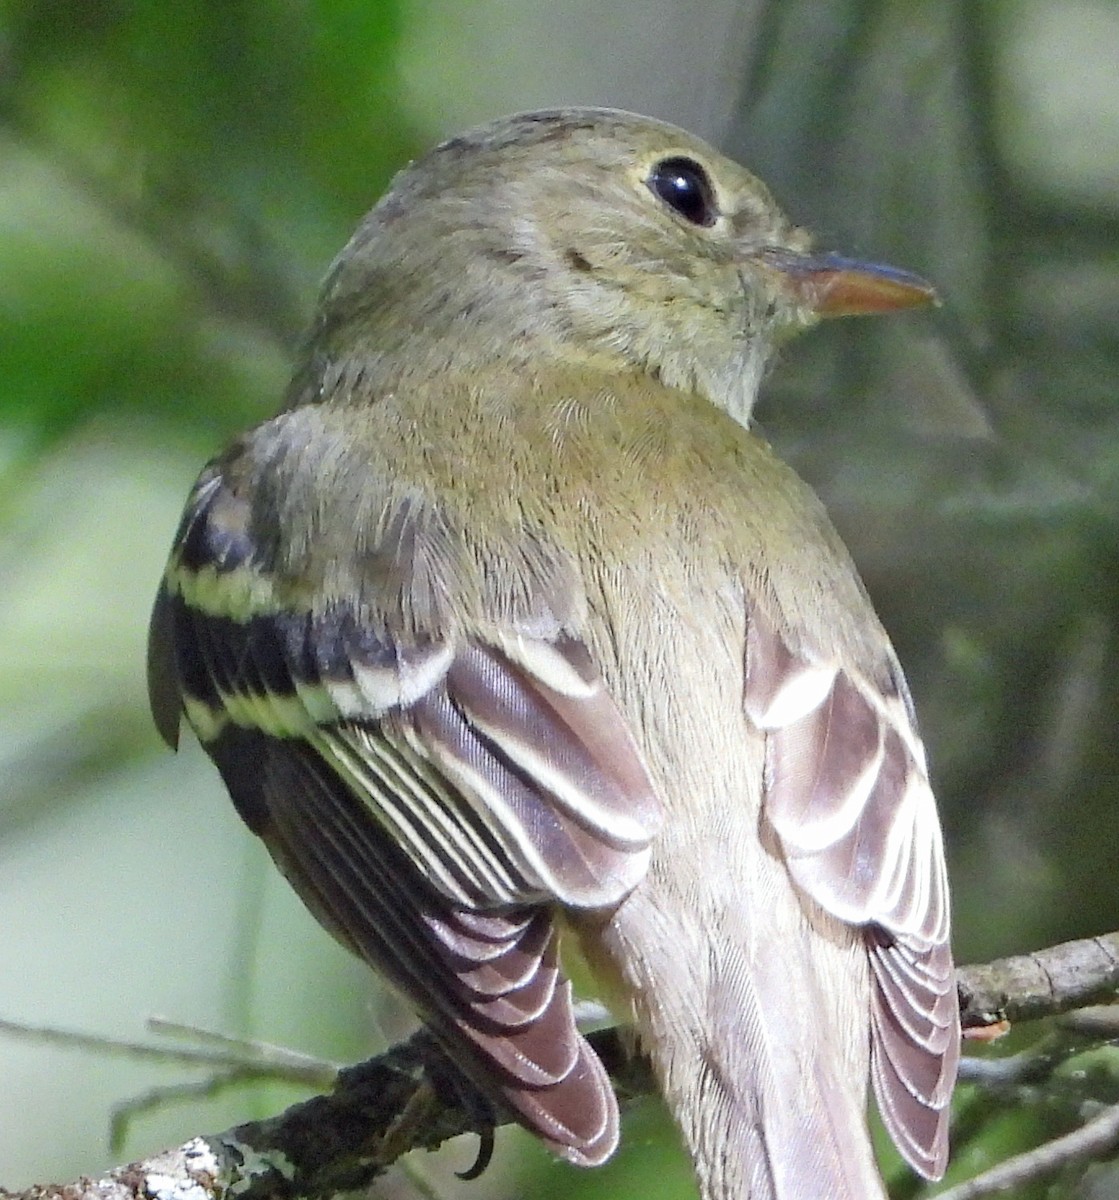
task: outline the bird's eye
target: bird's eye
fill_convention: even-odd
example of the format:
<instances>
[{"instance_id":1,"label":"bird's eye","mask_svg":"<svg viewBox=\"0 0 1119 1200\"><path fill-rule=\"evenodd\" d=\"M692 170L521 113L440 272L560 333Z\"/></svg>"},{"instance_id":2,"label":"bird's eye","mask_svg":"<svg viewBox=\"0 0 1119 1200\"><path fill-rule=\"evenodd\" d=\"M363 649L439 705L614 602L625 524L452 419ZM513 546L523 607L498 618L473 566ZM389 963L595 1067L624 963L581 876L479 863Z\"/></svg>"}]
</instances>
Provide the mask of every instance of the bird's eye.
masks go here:
<instances>
[{"instance_id":1,"label":"bird's eye","mask_svg":"<svg viewBox=\"0 0 1119 1200\"><path fill-rule=\"evenodd\" d=\"M718 214L713 187L705 170L695 161L686 157L672 157L657 162L650 171L647 183L652 192L678 214L694 225L709 227L715 224Z\"/></svg>"}]
</instances>

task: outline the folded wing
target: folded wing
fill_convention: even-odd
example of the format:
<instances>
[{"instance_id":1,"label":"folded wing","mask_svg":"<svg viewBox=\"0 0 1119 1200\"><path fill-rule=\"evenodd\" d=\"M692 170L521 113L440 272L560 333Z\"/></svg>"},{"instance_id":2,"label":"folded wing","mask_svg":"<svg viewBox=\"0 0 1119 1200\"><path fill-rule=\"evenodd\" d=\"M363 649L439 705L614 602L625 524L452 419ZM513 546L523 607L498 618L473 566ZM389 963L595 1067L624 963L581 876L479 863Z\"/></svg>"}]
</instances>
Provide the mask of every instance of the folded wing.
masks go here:
<instances>
[{"instance_id":1,"label":"folded wing","mask_svg":"<svg viewBox=\"0 0 1119 1200\"><path fill-rule=\"evenodd\" d=\"M948 891L940 826L904 681L894 661L883 665L887 686L869 681L833 662L791 651L768 616L758 608L749 615L745 702L748 715L767 735L767 783L765 814L779 837L793 879L817 903L843 921L863 928L872 971L872 1075L881 1114L902 1155L923 1175L939 1177L947 1160L948 1109L959 1055L959 1018L949 936Z\"/></svg>"},{"instance_id":2,"label":"folded wing","mask_svg":"<svg viewBox=\"0 0 1119 1200\"><path fill-rule=\"evenodd\" d=\"M251 511L213 467L197 485L153 613L149 658L150 692L158 727L173 744L184 713L218 767L243 818L260 837L310 908L337 937L381 971L410 998L466 1070L558 1151L579 1164L601 1163L616 1147L618 1115L611 1084L596 1056L574 1026L570 986L560 973L553 907L606 908L618 902L643 876L661 811L635 743L580 641L511 635L498 642L459 636L389 634L349 599L304 607L282 593L252 532Z\"/></svg>"}]
</instances>

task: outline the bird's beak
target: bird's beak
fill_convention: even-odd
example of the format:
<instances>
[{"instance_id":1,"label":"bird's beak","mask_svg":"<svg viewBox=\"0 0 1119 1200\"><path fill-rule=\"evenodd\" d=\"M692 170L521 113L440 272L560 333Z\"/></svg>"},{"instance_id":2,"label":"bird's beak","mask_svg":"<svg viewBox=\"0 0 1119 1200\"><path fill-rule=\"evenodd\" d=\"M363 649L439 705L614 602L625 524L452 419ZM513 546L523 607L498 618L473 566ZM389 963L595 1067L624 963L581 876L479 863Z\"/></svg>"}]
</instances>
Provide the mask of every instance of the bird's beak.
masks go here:
<instances>
[{"instance_id":1,"label":"bird's beak","mask_svg":"<svg viewBox=\"0 0 1119 1200\"><path fill-rule=\"evenodd\" d=\"M940 303L937 294L931 283L914 274L887 266L867 263L831 254L805 254L773 248L759 255L760 261L779 276L784 287L791 291L800 304L819 317L881 314L917 306Z\"/></svg>"}]
</instances>

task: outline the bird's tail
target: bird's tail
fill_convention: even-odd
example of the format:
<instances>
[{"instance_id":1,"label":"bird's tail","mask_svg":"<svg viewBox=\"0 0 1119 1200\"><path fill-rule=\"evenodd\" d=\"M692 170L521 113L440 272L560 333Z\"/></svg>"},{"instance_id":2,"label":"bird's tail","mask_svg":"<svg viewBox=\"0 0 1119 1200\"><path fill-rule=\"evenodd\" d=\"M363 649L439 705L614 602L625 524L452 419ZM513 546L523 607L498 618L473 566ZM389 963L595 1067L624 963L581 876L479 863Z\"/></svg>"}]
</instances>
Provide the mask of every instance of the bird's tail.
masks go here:
<instances>
[{"instance_id":1,"label":"bird's tail","mask_svg":"<svg viewBox=\"0 0 1119 1200\"><path fill-rule=\"evenodd\" d=\"M716 906L701 929L682 926L675 914L696 909L662 901L655 888L640 888L615 915L603 938L611 959L623 964L643 1046L652 1057L665 1099L682 1131L694 1162L703 1200L886 1200L865 1122L870 1028L866 954L855 932L800 904L786 883L783 896L752 897L759 905ZM764 938L755 933L759 916L766 926Z\"/></svg>"}]
</instances>

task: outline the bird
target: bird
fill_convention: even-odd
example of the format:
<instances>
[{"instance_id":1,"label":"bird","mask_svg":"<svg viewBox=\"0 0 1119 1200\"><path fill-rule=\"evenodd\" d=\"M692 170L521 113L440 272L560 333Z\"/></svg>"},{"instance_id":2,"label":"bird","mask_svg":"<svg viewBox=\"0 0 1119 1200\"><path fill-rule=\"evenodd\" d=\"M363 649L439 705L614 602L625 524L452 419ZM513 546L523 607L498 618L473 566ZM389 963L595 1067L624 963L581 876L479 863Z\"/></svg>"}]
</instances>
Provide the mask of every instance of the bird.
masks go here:
<instances>
[{"instance_id":1,"label":"bird","mask_svg":"<svg viewBox=\"0 0 1119 1200\"><path fill-rule=\"evenodd\" d=\"M159 588L149 631L148 686L157 731L174 748L185 721L215 764L241 816L321 924L399 990L476 1089L572 1164L601 1165L620 1142L619 1110L608 1074L577 1023L571 976L582 968L644 1054L689 1152L703 1200L873 1200L885 1195L866 1124L869 1090L902 1157L930 1179L943 1173L960 1040L943 838L910 693L888 636L823 505L750 425L760 382L785 341L825 317L893 312L934 302L933 287L909 272L817 251L757 178L698 138L655 119L598 107L512 114L445 141L402 170L330 267L280 412L237 438L204 468L190 495Z\"/></svg>"}]
</instances>

